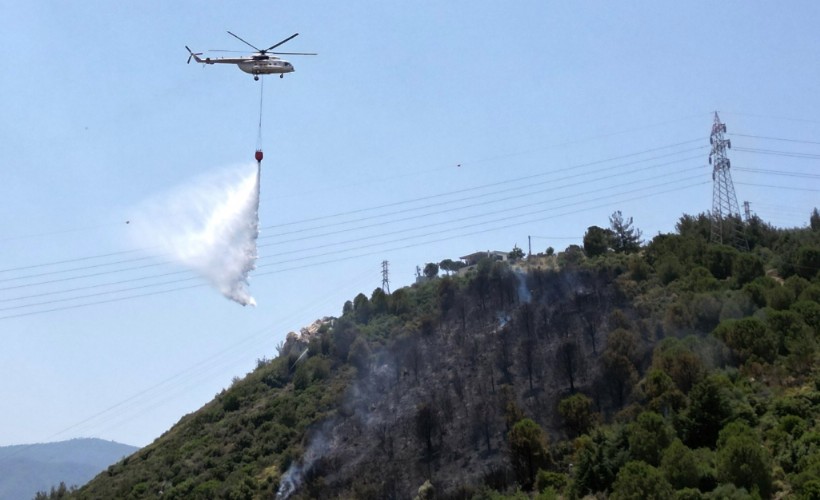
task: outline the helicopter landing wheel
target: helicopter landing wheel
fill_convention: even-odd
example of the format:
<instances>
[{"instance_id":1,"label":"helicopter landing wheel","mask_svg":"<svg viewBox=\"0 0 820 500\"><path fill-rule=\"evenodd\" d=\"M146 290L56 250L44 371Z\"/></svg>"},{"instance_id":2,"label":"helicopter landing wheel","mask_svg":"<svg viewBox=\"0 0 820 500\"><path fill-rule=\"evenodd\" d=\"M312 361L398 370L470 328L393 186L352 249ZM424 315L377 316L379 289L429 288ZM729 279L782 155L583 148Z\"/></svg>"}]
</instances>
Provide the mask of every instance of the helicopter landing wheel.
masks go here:
<instances>
[{"instance_id":1,"label":"helicopter landing wheel","mask_svg":"<svg viewBox=\"0 0 820 500\"><path fill-rule=\"evenodd\" d=\"M284 77L284 74L280 74L280 79Z\"/></svg>"},{"instance_id":2,"label":"helicopter landing wheel","mask_svg":"<svg viewBox=\"0 0 820 500\"><path fill-rule=\"evenodd\" d=\"M254 75L254 80L257 81L259 80L259 76L258 75Z\"/></svg>"}]
</instances>

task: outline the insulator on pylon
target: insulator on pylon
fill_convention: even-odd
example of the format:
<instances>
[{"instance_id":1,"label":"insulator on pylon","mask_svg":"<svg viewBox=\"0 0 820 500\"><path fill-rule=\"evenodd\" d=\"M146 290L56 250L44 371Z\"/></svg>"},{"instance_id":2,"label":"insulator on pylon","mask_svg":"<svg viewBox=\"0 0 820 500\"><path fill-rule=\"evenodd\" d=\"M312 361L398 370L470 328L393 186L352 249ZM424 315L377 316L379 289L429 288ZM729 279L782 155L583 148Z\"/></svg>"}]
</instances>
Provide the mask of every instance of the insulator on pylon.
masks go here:
<instances>
[{"instance_id":1,"label":"insulator on pylon","mask_svg":"<svg viewBox=\"0 0 820 500\"><path fill-rule=\"evenodd\" d=\"M730 168L730 161L728 158L724 161L726 162L726 167L727 169Z\"/></svg>"},{"instance_id":2,"label":"insulator on pylon","mask_svg":"<svg viewBox=\"0 0 820 500\"><path fill-rule=\"evenodd\" d=\"M708 159L709 164L711 165L712 163L712 159L711 154Z\"/></svg>"},{"instance_id":3,"label":"insulator on pylon","mask_svg":"<svg viewBox=\"0 0 820 500\"><path fill-rule=\"evenodd\" d=\"M257 162L261 162L263 158L263 153L261 149L255 151L255 158Z\"/></svg>"},{"instance_id":4,"label":"insulator on pylon","mask_svg":"<svg viewBox=\"0 0 820 500\"><path fill-rule=\"evenodd\" d=\"M731 140L728 140L727 143L728 148L731 149Z\"/></svg>"},{"instance_id":5,"label":"insulator on pylon","mask_svg":"<svg viewBox=\"0 0 820 500\"><path fill-rule=\"evenodd\" d=\"M713 137L710 137L710 145L713 145L714 143L713 141Z\"/></svg>"}]
</instances>

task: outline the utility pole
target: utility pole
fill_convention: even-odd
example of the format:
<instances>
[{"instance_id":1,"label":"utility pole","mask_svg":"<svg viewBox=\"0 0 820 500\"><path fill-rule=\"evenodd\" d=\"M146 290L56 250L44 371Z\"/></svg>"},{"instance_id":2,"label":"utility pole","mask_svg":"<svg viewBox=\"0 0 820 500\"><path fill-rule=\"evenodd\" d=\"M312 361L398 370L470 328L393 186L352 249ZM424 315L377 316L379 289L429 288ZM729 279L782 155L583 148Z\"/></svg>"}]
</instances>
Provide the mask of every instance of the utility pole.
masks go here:
<instances>
[{"instance_id":1,"label":"utility pole","mask_svg":"<svg viewBox=\"0 0 820 500\"><path fill-rule=\"evenodd\" d=\"M532 256L531 241L531 236L528 235L528 258L529 260Z\"/></svg>"},{"instance_id":2,"label":"utility pole","mask_svg":"<svg viewBox=\"0 0 820 500\"><path fill-rule=\"evenodd\" d=\"M389 281L389 263L386 259L382 263L382 289L385 293L390 294Z\"/></svg>"},{"instance_id":3,"label":"utility pole","mask_svg":"<svg viewBox=\"0 0 820 500\"><path fill-rule=\"evenodd\" d=\"M731 148L731 141L725 138L726 125L721 123L717 111L715 113L710 140L712 147L708 160L713 167L713 199L711 215L711 242L719 244L730 244L741 250L748 250L748 245L742 232L742 221L730 171L730 161L727 156L726 151Z\"/></svg>"}]
</instances>

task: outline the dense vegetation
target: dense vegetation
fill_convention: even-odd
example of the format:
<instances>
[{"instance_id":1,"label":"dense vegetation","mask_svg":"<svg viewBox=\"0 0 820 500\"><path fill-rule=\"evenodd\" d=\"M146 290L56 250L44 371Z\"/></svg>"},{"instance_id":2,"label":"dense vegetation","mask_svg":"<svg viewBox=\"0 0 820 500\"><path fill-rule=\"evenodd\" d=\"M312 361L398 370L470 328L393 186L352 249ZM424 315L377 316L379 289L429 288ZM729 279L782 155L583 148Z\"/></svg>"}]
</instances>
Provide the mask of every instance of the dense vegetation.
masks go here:
<instances>
[{"instance_id":1,"label":"dense vegetation","mask_svg":"<svg viewBox=\"0 0 820 500\"><path fill-rule=\"evenodd\" d=\"M781 230L754 219L742 225L749 251L710 243L710 221L705 215L681 217L675 234L657 235L644 245L631 221L616 211L607 229L590 226L581 246L524 259L520 248L507 263L486 259L456 275L437 276L459 270L452 260L426 266L422 283L387 294L378 288L345 304L340 318L326 320L318 330L290 336L275 360L259 360L258 368L141 451L108 469L73 496L83 498L271 498L278 492L291 498L578 498L590 495L615 499L674 498L820 498L820 366L817 361L820 327L820 216L815 210L808 228Z\"/></svg>"}]
</instances>

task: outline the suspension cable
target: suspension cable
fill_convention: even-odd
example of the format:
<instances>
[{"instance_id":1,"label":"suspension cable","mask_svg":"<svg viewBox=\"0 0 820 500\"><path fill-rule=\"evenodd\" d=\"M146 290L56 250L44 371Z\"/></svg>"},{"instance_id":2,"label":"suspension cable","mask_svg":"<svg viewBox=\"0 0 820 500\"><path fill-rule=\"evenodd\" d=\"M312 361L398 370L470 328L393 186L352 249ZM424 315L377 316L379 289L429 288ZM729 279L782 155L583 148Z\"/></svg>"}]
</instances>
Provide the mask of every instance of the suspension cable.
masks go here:
<instances>
[{"instance_id":1,"label":"suspension cable","mask_svg":"<svg viewBox=\"0 0 820 500\"><path fill-rule=\"evenodd\" d=\"M264 78L260 78L260 89L259 112L258 132L257 141L257 145L256 143L257 150L261 150L262 146L262 124L263 106L264 84Z\"/></svg>"}]
</instances>

